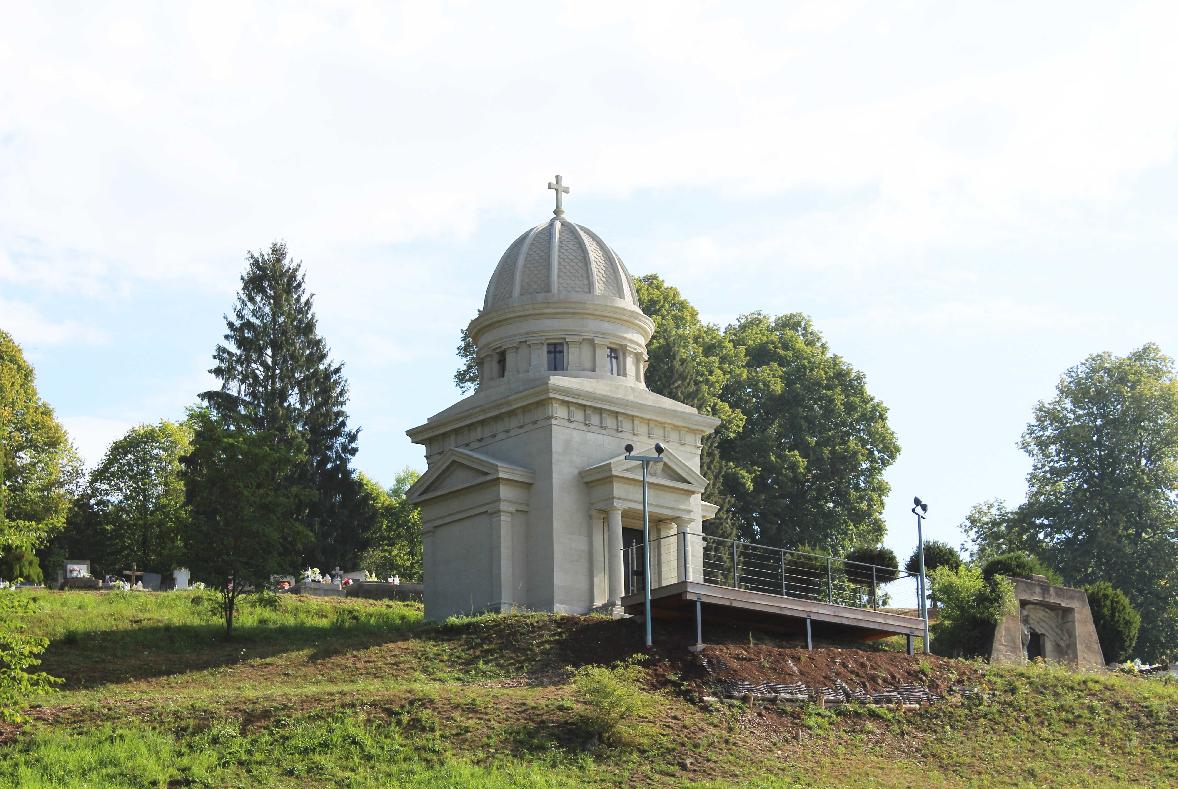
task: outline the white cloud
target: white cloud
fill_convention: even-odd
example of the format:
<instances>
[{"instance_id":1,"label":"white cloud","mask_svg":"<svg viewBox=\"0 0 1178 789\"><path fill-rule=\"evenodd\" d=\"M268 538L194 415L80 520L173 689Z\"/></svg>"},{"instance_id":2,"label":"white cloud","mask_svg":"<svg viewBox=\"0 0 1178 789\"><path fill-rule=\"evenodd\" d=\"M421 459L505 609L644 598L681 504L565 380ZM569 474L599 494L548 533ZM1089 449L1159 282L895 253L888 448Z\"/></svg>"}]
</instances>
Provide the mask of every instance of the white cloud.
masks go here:
<instances>
[{"instance_id":1,"label":"white cloud","mask_svg":"<svg viewBox=\"0 0 1178 789\"><path fill-rule=\"evenodd\" d=\"M10 333L19 344L34 348L38 346L74 344L91 345L100 345L108 342L108 336L102 329L70 320L60 320L45 316L35 307L27 303L0 298L0 328Z\"/></svg>"},{"instance_id":2,"label":"white cloud","mask_svg":"<svg viewBox=\"0 0 1178 789\"><path fill-rule=\"evenodd\" d=\"M359 239L379 245L464 235L490 212L505 209L542 217L547 197L539 187L555 168L570 176L577 198L627 195L642 189L705 187L745 200L801 188L875 190L877 196L854 216L802 216L795 256L833 236L854 240L854 257L942 242L971 245L1025 230L1029 220L1078 201L1102 203L1121 198L1132 175L1173 157L1178 106L1159 97L1178 94L1178 51L1168 39L1177 17L1171 4L1134 6L1124 13L1071 6L944 11L937 6L884 7L825 3L740 9L684 3L503 6L461 3L398 6L324 3L277 15L252 6L145 6L126 11L70 8L68 20L35 5L13 10L0 53L0 91L11 111L0 127L7 165L0 165L0 243L39 239L45 280L147 280L179 277L218 286L239 267L241 250L284 236L297 246L335 249ZM1055 32L1023 41L1020 30Z\"/></svg>"}]
</instances>

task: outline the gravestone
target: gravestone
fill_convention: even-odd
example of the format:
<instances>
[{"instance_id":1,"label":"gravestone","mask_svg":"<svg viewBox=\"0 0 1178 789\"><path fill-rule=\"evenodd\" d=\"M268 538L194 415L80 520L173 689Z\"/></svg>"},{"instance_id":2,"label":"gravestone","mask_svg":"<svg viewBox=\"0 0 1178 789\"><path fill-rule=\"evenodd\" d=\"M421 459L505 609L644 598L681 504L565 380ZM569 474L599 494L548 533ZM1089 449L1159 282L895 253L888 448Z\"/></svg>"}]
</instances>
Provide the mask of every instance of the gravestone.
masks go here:
<instances>
[{"instance_id":1,"label":"gravestone","mask_svg":"<svg viewBox=\"0 0 1178 789\"><path fill-rule=\"evenodd\" d=\"M190 571L186 568L177 568L173 570L174 590L185 590L189 588L191 575Z\"/></svg>"},{"instance_id":2,"label":"gravestone","mask_svg":"<svg viewBox=\"0 0 1178 789\"><path fill-rule=\"evenodd\" d=\"M99 589L99 580L90 576L90 560L80 560L68 559L63 563L62 577L59 584L59 589Z\"/></svg>"},{"instance_id":3,"label":"gravestone","mask_svg":"<svg viewBox=\"0 0 1178 789\"><path fill-rule=\"evenodd\" d=\"M158 592L161 588L162 577L160 573L147 572L142 573L142 584L144 589Z\"/></svg>"}]
</instances>

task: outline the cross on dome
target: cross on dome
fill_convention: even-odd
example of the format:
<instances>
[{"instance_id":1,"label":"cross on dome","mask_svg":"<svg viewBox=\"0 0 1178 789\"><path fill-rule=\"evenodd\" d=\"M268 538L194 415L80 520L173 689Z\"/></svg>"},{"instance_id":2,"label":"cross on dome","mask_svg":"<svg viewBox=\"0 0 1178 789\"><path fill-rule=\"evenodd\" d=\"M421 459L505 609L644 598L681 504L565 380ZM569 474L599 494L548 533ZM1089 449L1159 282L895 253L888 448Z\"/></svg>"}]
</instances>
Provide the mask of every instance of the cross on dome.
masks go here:
<instances>
[{"instance_id":1,"label":"cross on dome","mask_svg":"<svg viewBox=\"0 0 1178 789\"><path fill-rule=\"evenodd\" d=\"M555 182L550 181L547 188L555 191L556 195L556 207L553 212L555 216L559 217L563 216L564 212L562 205L562 194L566 194L570 192L570 188L562 184L562 175L555 175Z\"/></svg>"}]
</instances>

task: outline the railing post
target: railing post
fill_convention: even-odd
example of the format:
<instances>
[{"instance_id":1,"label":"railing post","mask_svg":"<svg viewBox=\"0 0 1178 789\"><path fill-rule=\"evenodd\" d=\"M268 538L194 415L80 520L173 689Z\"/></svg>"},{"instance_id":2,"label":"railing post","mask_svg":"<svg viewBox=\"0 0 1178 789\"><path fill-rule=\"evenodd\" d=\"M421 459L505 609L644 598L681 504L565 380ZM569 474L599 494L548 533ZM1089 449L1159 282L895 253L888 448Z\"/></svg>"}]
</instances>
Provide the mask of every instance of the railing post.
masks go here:
<instances>
[{"instance_id":1,"label":"railing post","mask_svg":"<svg viewBox=\"0 0 1178 789\"><path fill-rule=\"evenodd\" d=\"M833 591L832 568L833 557L828 555L828 602L833 603Z\"/></svg>"},{"instance_id":2,"label":"railing post","mask_svg":"<svg viewBox=\"0 0 1178 789\"><path fill-rule=\"evenodd\" d=\"M786 568L784 556L784 550L779 549L780 558L781 560L782 586L782 596L784 597L788 596L786 590Z\"/></svg>"},{"instance_id":3,"label":"railing post","mask_svg":"<svg viewBox=\"0 0 1178 789\"><path fill-rule=\"evenodd\" d=\"M737 560L737 541L733 540L732 546L733 566L733 578L734 576L733 588L739 589L739 574Z\"/></svg>"},{"instance_id":4,"label":"railing post","mask_svg":"<svg viewBox=\"0 0 1178 789\"><path fill-rule=\"evenodd\" d=\"M878 610L877 601L877 585L876 566L872 564L872 591L871 604L872 610Z\"/></svg>"}]
</instances>

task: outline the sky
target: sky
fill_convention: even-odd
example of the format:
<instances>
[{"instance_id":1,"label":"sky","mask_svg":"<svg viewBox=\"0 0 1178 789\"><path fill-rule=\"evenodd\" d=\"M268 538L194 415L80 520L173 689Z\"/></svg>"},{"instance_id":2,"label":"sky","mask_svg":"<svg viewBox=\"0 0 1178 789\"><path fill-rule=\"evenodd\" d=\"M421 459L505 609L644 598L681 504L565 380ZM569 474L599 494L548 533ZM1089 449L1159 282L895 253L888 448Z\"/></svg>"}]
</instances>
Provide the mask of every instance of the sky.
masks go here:
<instances>
[{"instance_id":1,"label":"sky","mask_svg":"<svg viewBox=\"0 0 1178 789\"><path fill-rule=\"evenodd\" d=\"M454 349L504 249L519 233L551 216L551 176L564 175L568 217L602 234L636 276L655 271L682 291L706 319L722 325L749 311L808 313L836 352L865 374L870 392L885 403L902 452L888 472L887 544L904 558L915 544L912 496L930 502L926 536L961 544L960 523L973 504L996 497L1021 502L1029 463L1017 444L1037 402L1051 397L1061 374L1093 352L1126 353L1149 341L1178 354L1178 46L1178 5L1171 3L510 2L506 3L23 3L0 0L0 322L37 368L38 385L90 465L132 424L178 418L214 380L207 373L248 252L281 238L304 264L322 332L350 381L352 423L362 428L357 466L386 485L403 466L424 467L424 454L403 432L457 399Z\"/></svg>"}]
</instances>

